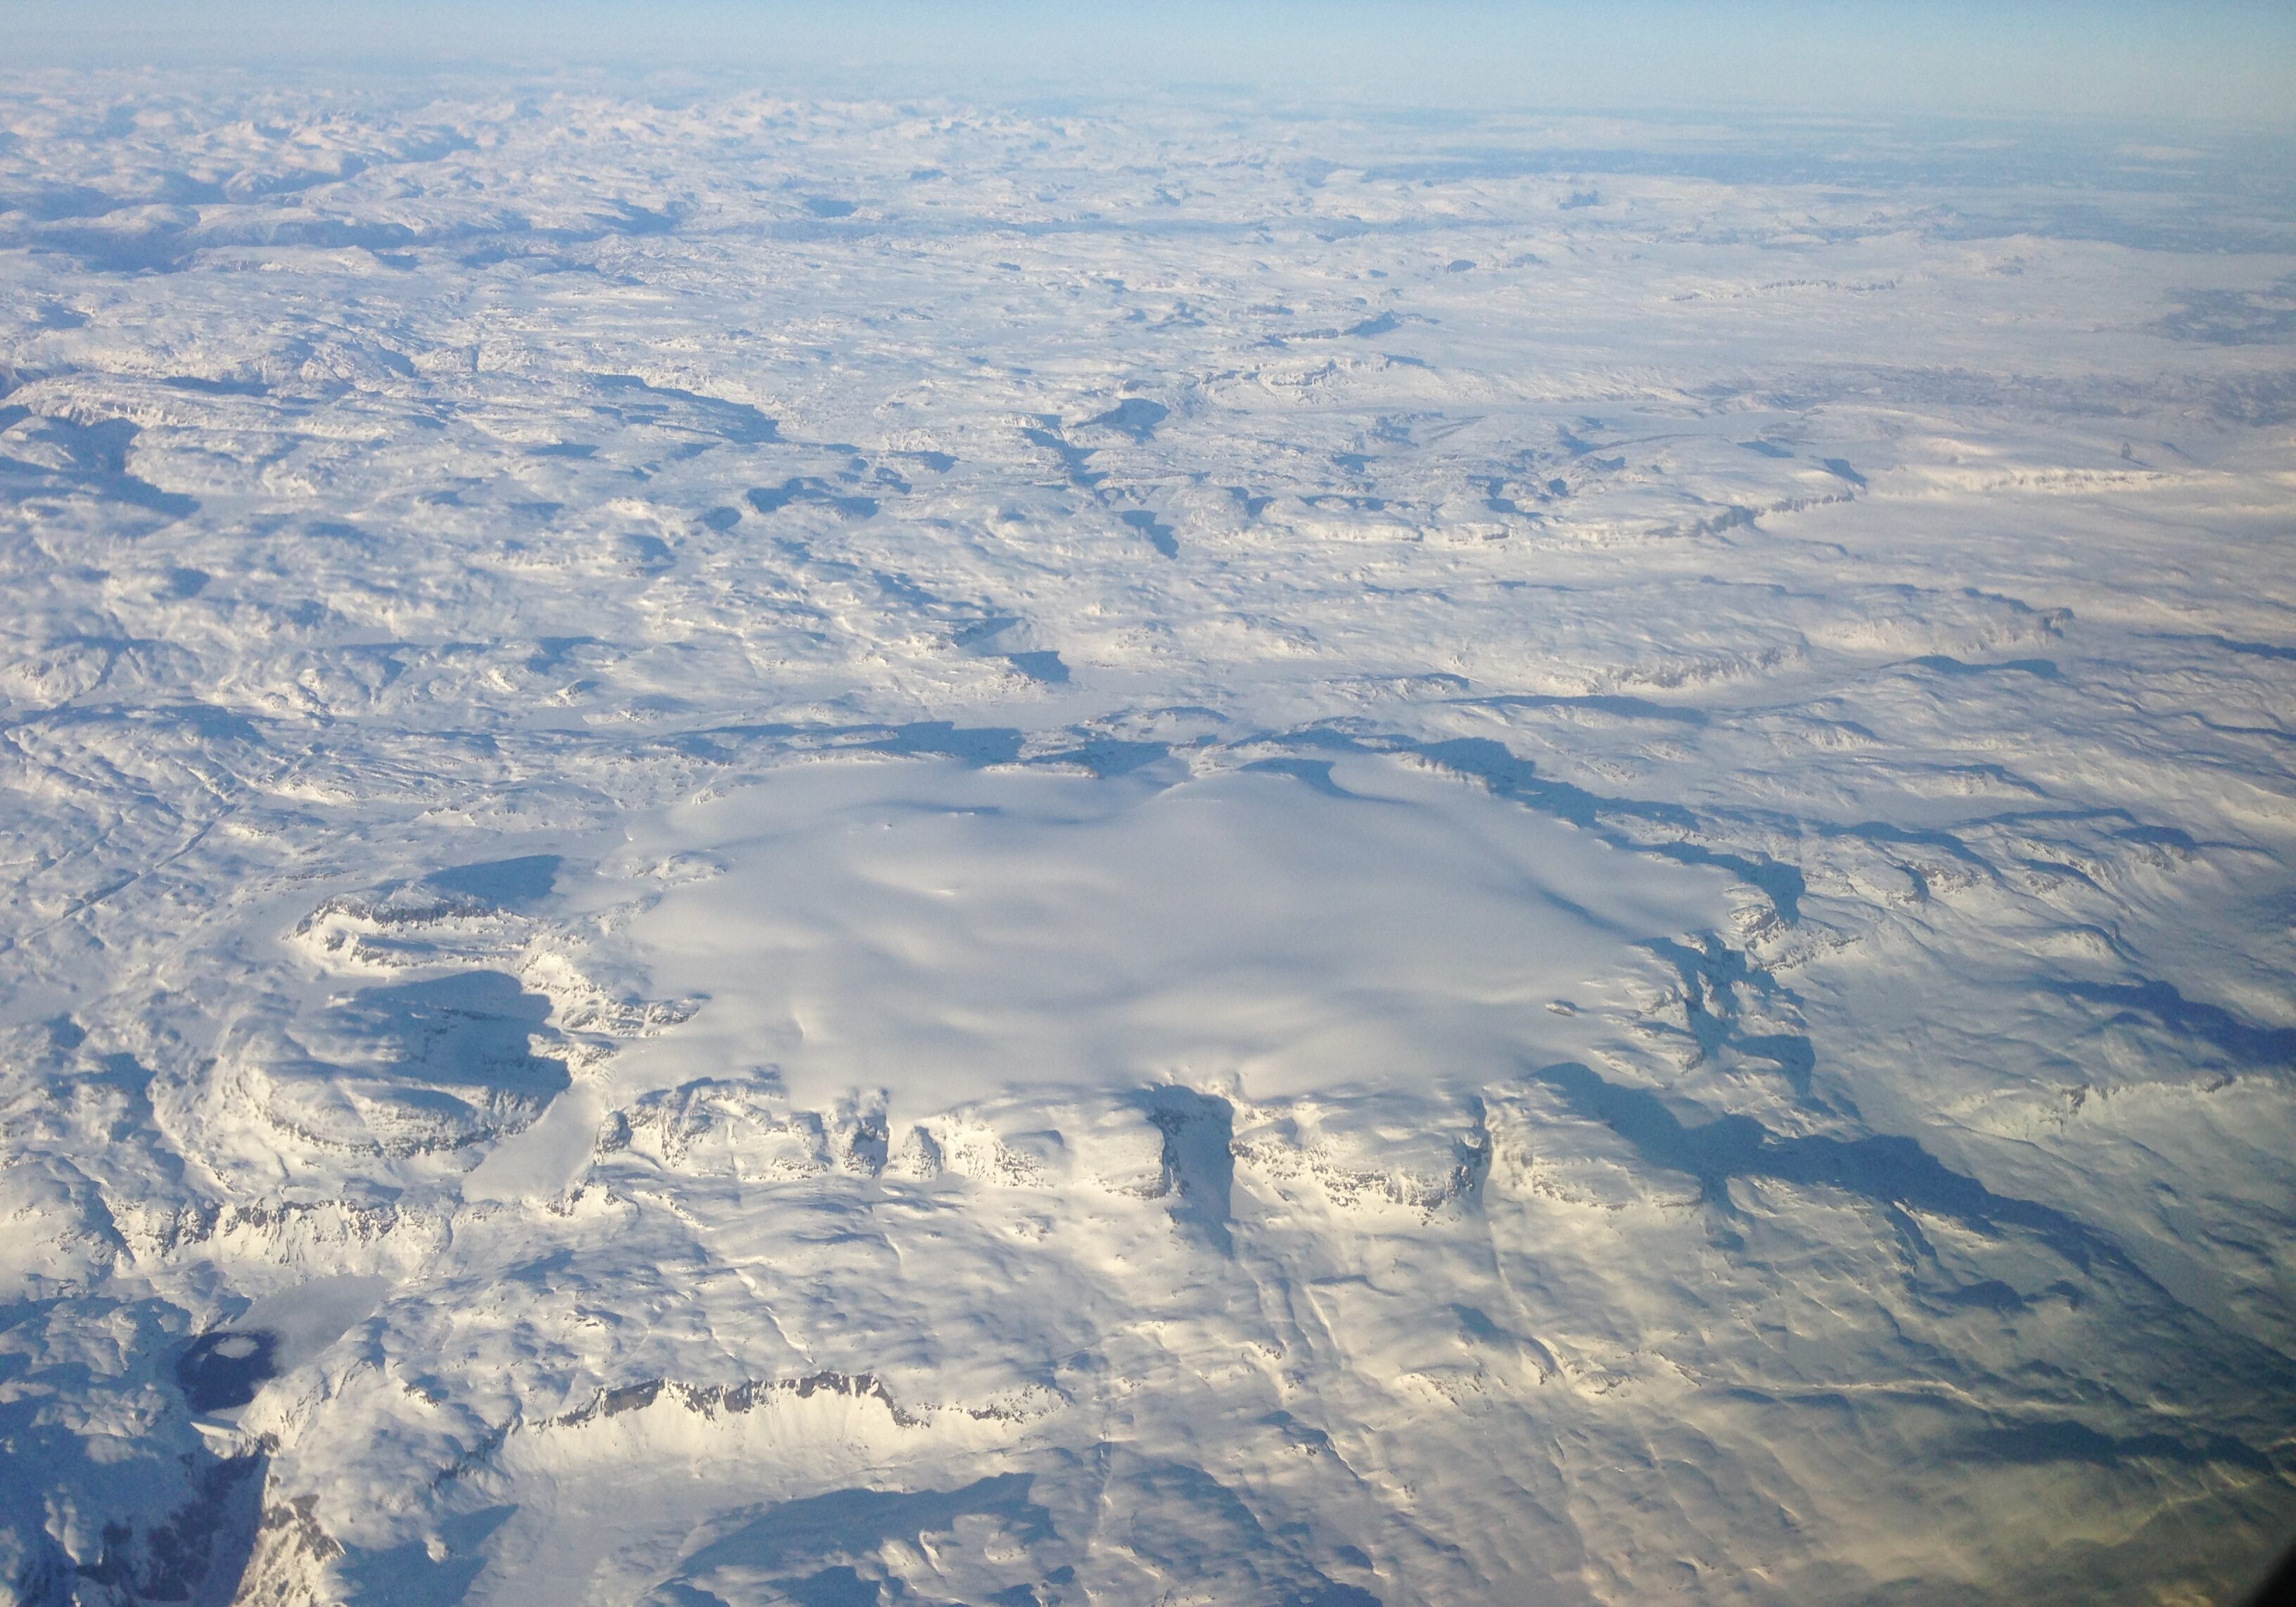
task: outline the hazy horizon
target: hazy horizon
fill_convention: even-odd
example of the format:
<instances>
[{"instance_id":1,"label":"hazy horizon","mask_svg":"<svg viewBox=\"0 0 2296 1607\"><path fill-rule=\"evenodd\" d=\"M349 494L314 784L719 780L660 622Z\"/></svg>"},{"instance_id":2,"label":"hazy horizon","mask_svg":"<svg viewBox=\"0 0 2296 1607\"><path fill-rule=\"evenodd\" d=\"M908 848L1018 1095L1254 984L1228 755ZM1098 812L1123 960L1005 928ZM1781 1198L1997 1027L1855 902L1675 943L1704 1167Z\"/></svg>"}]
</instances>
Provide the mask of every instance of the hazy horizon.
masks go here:
<instances>
[{"instance_id":1,"label":"hazy horizon","mask_svg":"<svg viewBox=\"0 0 2296 1607\"><path fill-rule=\"evenodd\" d=\"M2296 119L2296 10L2267 4L2059 4L2015 9L1933 3L1878 8L1823 4L1179 4L1146 11L1020 3L935 7L898 0L835 6L690 0L648 7L400 0L326 10L244 1L196 11L143 0L93 11L57 0L12 0L14 67L232 65L374 73L487 69L647 76L757 71L770 86L888 94L1103 94L1220 89L1357 104L1568 111L1760 111L2237 121L2284 128Z\"/></svg>"}]
</instances>

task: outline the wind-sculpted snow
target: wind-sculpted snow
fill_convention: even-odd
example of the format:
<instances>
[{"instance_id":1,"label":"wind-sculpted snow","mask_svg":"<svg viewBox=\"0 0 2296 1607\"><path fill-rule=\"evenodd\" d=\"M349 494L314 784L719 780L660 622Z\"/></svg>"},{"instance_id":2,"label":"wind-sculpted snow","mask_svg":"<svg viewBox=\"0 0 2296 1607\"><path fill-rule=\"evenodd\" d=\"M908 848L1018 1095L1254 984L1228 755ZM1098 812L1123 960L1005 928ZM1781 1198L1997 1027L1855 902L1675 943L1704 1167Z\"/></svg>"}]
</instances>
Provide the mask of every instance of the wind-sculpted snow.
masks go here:
<instances>
[{"instance_id":1,"label":"wind-sculpted snow","mask_svg":"<svg viewBox=\"0 0 2296 1607\"><path fill-rule=\"evenodd\" d=\"M1190 103L1021 111L452 82L360 92L62 76L9 84L0 146L0 690L9 828L0 1104L0 1578L19 1603L1285 1603L2226 1600L2296 1525L2296 394L2287 152L2267 143L1969 130L1275 114Z\"/></svg>"}]
</instances>

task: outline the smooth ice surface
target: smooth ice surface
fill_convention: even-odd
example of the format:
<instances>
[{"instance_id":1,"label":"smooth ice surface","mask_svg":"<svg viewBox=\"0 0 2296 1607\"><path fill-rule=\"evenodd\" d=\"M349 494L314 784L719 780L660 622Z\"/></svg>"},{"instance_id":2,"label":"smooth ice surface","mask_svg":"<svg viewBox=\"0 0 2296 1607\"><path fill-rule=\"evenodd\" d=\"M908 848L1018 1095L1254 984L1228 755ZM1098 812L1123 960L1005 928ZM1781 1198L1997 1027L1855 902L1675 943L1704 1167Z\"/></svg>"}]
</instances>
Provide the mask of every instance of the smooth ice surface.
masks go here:
<instances>
[{"instance_id":1,"label":"smooth ice surface","mask_svg":"<svg viewBox=\"0 0 2296 1607\"><path fill-rule=\"evenodd\" d=\"M1578 1051L1546 1006L1634 957L1636 945L1725 922L1724 875L1642 857L1462 783L1365 758L1283 770L1146 780L970 771L943 763L804 767L735 794L683 808L633 833L632 854L651 865L678 850L705 855L719 873L670 889L627 931L654 992L702 1000L696 1019L624 1059L616 1086L634 1094L729 1066L773 1066L800 1105L890 1093L893 1113L915 1115L1030 1086L1125 1088L1166 1083L1234 1083L1261 1096L1395 1083L1470 1085Z\"/></svg>"},{"instance_id":2,"label":"smooth ice surface","mask_svg":"<svg viewBox=\"0 0 2296 1607\"><path fill-rule=\"evenodd\" d=\"M258 1299L232 1322L233 1330L266 1333L273 1339L273 1366L279 1372L288 1372L315 1361L337 1339L373 1312L389 1289L387 1281L358 1274L321 1277Z\"/></svg>"}]
</instances>

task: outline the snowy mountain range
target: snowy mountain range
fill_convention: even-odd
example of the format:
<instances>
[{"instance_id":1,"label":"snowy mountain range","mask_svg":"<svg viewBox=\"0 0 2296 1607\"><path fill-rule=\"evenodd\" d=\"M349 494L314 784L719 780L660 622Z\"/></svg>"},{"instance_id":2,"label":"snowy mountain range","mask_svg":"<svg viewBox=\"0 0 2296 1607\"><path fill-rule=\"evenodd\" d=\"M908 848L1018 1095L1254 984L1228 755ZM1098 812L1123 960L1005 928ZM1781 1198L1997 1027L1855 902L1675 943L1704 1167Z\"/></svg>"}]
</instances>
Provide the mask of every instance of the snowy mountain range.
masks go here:
<instances>
[{"instance_id":1,"label":"snowy mountain range","mask_svg":"<svg viewBox=\"0 0 2296 1607\"><path fill-rule=\"evenodd\" d=\"M421 1604L2116 1603L2228 1601L2296 1531L2296 197L2284 142L2097 127L1292 112L1205 98L1005 107L448 78L349 89L258 76L17 71L0 83L0 760L7 820L0 974L0 1602Z\"/></svg>"}]
</instances>

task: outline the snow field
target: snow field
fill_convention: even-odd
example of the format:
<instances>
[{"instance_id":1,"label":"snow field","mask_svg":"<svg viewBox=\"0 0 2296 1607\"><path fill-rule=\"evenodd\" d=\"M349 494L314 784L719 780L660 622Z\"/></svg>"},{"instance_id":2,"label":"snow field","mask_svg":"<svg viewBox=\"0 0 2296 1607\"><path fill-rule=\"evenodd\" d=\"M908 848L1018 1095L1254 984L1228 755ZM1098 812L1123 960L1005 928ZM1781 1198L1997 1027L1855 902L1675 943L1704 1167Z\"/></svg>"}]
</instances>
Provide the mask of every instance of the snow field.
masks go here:
<instances>
[{"instance_id":1,"label":"snow field","mask_svg":"<svg viewBox=\"0 0 2296 1607\"><path fill-rule=\"evenodd\" d=\"M0 93L0 770L10 809L0 980L0 1586L23 1603L1554 1603L2177 1600L2224 1597L2286 1536L2296 1351L2292 506L2286 164L2228 137L2172 160L2107 135L2027 128L1983 162L1934 128L1283 117L1197 102L1036 111L783 101L742 87L168 83L19 75ZM260 1332L272 1373L223 1406L189 1359Z\"/></svg>"}]
</instances>

